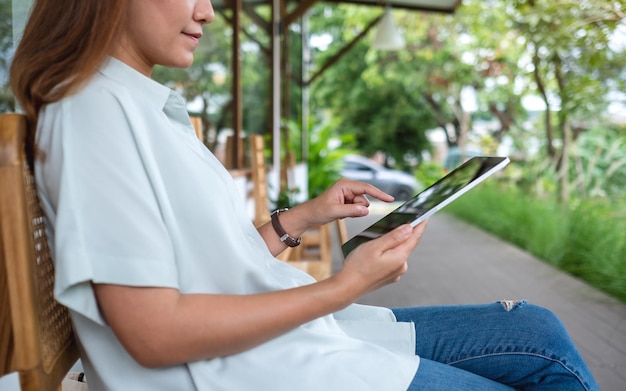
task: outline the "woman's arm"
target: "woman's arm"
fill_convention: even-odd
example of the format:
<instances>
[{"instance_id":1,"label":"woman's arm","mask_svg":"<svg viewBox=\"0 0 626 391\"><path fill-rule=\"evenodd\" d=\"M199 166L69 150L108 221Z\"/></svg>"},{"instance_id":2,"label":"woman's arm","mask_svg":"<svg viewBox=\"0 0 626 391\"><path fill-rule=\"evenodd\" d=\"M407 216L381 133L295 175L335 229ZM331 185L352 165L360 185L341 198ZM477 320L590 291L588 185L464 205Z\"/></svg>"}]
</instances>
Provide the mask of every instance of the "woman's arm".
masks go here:
<instances>
[{"instance_id":1,"label":"woman's arm","mask_svg":"<svg viewBox=\"0 0 626 391\"><path fill-rule=\"evenodd\" d=\"M342 309L364 294L381 286L397 281L406 270L406 259L417 244L424 229L424 224L413 229L405 225L378 239L369 242L354 250L348 258L342 270L327 280L293 289L258 294L246 295L180 294L176 289L135 287L103 284L93 284L97 300L106 320L122 344L138 363L147 367L159 367L215 357L230 355L250 349L307 322Z\"/></svg>"}]
</instances>

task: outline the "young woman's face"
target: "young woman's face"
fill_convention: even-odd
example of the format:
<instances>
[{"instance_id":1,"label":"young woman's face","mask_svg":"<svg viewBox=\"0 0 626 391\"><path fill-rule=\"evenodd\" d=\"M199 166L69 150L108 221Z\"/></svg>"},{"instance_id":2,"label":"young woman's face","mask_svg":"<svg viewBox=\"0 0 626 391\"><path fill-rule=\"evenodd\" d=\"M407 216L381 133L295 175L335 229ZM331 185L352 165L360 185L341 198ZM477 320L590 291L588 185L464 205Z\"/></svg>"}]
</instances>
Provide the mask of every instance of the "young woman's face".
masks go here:
<instances>
[{"instance_id":1,"label":"young woman's face","mask_svg":"<svg viewBox=\"0 0 626 391\"><path fill-rule=\"evenodd\" d=\"M198 46L203 24L212 22L214 18L214 13L210 0L128 0L127 22L119 42L114 51L113 55L125 63L150 77L154 65L182 68L189 67L193 61L193 52Z\"/></svg>"}]
</instances>

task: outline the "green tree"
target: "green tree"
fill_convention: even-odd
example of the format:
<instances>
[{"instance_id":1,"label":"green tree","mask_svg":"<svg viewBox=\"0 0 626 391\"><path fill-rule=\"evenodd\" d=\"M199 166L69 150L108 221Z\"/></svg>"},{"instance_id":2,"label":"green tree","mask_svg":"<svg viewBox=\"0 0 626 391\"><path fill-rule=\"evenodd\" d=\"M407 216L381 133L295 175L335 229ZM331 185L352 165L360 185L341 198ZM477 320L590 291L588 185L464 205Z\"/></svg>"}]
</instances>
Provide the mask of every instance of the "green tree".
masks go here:
<instances>
[{"instance_id":1,"label":"green tree","mask_svg":"<svg viewBox=\"0 0 626 391\"><path fill-rule=\"evenodd\" d=\"M454 17L460 29L464 31L462 55L467 63L472 65L477 78L474 85L477 96L477 111L473 116L491 119L495 118L500 125L492 134L497 144L502 141L503 136L519 129L520 125L526 118L526 114L521 104L522 96L528 88L529 82L528 78L523 76L523 65L519 61L523 56L523 48L517 43L519 35L511 26L506 10L508 2L497 0L478 1L470 0L465 2Z\"/></svg>"},{"instance_id":2,"label":"green tree","mask_svg":"<svg viewBox=\"0 0 626 391\"><path fill-rule=\"evenodd\" d=\"M546 154L553 162L558 171L559 199L566 203L570 196L570 161L575 141L579 133L590 127L590 118L598 118L607 105L607 93L613 89L624 90L624 66L626 62L626 51L618 52L611 50L609 43L613 33L625 17L626 2L622 0L609 2L604 0L561 0L557 1L537 0L517 0L506 10L523 40L535 88L545 103L546 109L544 118Z\"/></svg>"},{"instance_id":3,"label":"green tree","mask_svg":"<svg viewBox=\"0 0 626 391\"><path fill-rule=\"evenodd\" d=\"M368 38L355 46L343 59L327 72L315 87L315 104L331 108L333 114L341 118L342 130L356 134L360 149L368 154L381 149L400 163L407 156L420 158L430 147L424 131L437 127L443 129L449 146L465 147L472 128L472 110L482 110L500 121L500 127L493 135L497 143L512 126L521 112L520 97L512 92L517 68L517 54L502 15L495 12L488 14L482 2L471 1L451 16L398 11L394 13L398 25L403 26L407 48L397 52L377 52L371 49ZM332 9L322 8L326 17L315 26L332 37L333 44L345 43L346 30L351 32L351 37L380 11L349 6L340 6ZM485 98L482 106L473 109L465 103L462 94L467 91L481 94ZM320 60L324 60L326 53L319 53ZM343 28L338 31L335 27L339 22Z\"/></svg>"},{"instance_id":4,"label":"green tree","mask_svg":"<svg viewBox=\"0 0 626 391\"><path fill-rule=\"evenodd\" d=\"M312 105L315 110L328 110L331 116L338 118L341 132L355 135L359 149L367 154L383 151L400 167L406 166L407 158L419 159L424 151L430 150L430 146L424 132L437 124L423 101L415 101L403 91L406 79L412 79L414 75L405 73L397 67L397 53L377 53L371 49L369 39L365 39L358 42L336 63L323 74L312 86ZM333 43L327 48L318 48L314 54L313 59L318 68L339 50L358 36L370 22L380 15L382 9L344 5L334 7L322 6L314 7L311 17L312 30L320 36L324 34Z\"/></svg>"}]
</instances>

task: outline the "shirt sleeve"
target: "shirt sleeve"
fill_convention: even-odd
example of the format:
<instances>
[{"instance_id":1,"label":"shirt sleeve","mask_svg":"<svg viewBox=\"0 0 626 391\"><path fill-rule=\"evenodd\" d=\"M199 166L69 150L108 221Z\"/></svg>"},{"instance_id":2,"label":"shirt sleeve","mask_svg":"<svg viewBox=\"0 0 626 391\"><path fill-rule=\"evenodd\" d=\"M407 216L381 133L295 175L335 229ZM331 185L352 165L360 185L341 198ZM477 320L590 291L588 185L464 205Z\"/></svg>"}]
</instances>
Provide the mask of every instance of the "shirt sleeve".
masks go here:
<instances>
[{"instance_id":1,"label":"shirt sleeve","mask_svg":"<svg viewBox=\"0 0 626 391\"><path fill-rule=\"evenodd\" d=\"M38 181L43 204L50 221L51 243L56 265L55 296L60 303L98 323L105 324L97 305L91 283L105 283L131 286L178 287L177 276L173 247L140 152L127 117L128 113L114 93L101 89L93 89L46 107L40 116L38 142L40 152Z\"/></svg>"}]
</instances>

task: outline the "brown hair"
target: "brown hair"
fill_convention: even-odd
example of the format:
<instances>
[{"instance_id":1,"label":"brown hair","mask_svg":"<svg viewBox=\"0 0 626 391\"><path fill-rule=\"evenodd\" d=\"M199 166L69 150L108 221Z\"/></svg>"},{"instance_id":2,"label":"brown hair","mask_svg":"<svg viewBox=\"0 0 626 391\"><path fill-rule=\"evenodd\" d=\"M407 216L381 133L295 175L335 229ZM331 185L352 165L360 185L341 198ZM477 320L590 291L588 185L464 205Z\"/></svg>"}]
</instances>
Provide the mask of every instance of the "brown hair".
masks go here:
<instances>
[{"instance_id":1,"label":"brown hair","mask_svg":"<svg viewBox=\"0 0 626 391\"><path fill-rule=\"evenodd\" d=\"M124 22L127 0L35 0L32 10L21 40L13 58L10 70L10 80L13 93L24 111L28 120L30 132L27 136L27 154L31 163L33 159L33 144L38 112L46 104L58 101L74 92L94 74L118 38Z\"/></svg>"}]
</instances>

